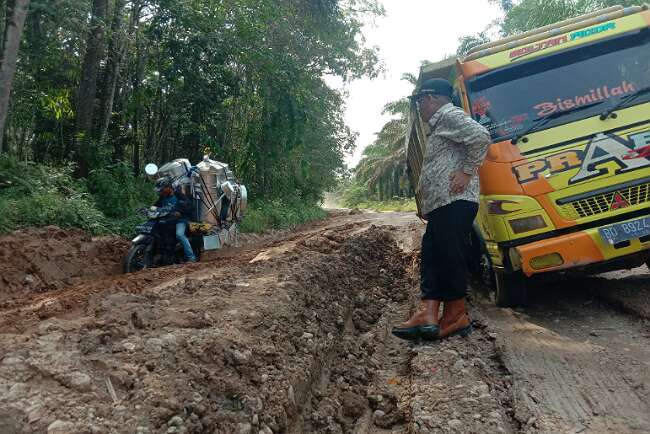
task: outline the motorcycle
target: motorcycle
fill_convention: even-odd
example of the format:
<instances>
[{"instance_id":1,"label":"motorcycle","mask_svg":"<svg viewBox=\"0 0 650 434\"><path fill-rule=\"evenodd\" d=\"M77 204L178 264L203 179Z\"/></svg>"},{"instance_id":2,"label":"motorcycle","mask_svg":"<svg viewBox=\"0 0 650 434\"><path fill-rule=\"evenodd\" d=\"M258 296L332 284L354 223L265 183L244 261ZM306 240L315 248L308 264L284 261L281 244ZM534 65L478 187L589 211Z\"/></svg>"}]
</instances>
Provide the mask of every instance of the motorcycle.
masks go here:
<instances>
[{"instance_id":1,"label":"motorcycle","mask_svg":"<svg viewBox=\"0 0 650 434\"><path fill-rule=\"evenodd\" d=\"M153 163L145 165L145 174L151 179L165 177L170 178L173 188L192 200L193 211L186 232L196 259L200 259L201 252L220 249L229 246L237 246L239 228L247 206L247 189L243 184L239 183L227 164L210 159L206 154L202 161L193 167L187 159L178 158L160 167ZM184 257L182 247L175 237L175 218L171 214L173 210L152 207L140 211L149 218L146 222L136 227L136 235L124 260L124 272L127 273L153 267L182 263Z\"/></svg>"},{"instance_id":2,"label":"motorcycle","mask_svg":"<svg viewBox=\"0 0 650 434\"><path fill-rule=\"evenodd\" d=\"M124 272L129 273L148 268L184 263L183 249L175 236L176 220L171 209L152 207L140 211L149 219L136 227L136 235L124 260ZM196 258L199 260L203 247L203 233L195 232L190 229L192 226L188 224L186 232Z\"/></svg>"}]
</instances>

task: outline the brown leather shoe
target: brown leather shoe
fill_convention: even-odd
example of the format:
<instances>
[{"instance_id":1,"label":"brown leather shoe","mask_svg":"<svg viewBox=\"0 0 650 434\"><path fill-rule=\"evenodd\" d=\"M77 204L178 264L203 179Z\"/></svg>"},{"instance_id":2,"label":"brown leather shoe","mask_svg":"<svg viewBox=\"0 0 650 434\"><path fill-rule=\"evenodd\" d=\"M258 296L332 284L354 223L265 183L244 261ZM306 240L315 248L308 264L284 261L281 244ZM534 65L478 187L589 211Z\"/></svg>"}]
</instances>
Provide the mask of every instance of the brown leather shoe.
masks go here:
<instances>
[{"instance_id":1,"label":"brown leather shoe","mask_svg":"<svg viewBox=\"0 0 650 434\"><path fill-rule=\"evenodd\" d=\"M422 300L418 310L406 321L393 328L392 334L402 339L412 340L420 338L429 339L437 339L439 332L439 311L440 301L434 300Z\"/></svg>"},{"instance_id":2,"label":"brown leather shoe","mask_svg":"<svg viewBox=\"0 0 650 434\"><path fill-rule=\"evenodd\" d=\"M444 302L443 314L440 320L440 330L439 337L442 338L458 335L465 337L472 332L471 322L466 310L465 299L460 299Z\"/></svg>"}]
</instances>

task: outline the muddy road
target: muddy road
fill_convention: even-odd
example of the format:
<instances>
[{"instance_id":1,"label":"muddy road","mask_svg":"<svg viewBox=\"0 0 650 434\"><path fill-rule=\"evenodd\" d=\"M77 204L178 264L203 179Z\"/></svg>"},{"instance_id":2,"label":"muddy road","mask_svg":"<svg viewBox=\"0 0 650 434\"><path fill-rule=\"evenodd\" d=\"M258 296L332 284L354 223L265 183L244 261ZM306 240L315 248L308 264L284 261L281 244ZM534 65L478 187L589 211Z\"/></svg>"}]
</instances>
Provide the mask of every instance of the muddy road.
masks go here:
<instances>
[{"instance_id":1,"label":"muddy road","mask_svg":"<svg viewBox=\"0 0 650 434\"><path fill-rule=\"evenodd\" d=\"M592 277L563 277L536 283L527 308L514 311L495 308L483 297L480 303L481 310L488 317L491 330L495 333L499 355L504 365L513 376L514 383L513 392L517 421L535 421L535 425L544 432L605 432L650 433L650 319L647 315L650 291L650 276L644 268Z\"/></svg>"},{"instance_id":2,"label":"muddy road","mask_svg":"<svg viewBox=\"0 0 650 434\"><path fill-rule=\"evenodd\" d=\"M408 316L417 300L418 246L424 225L412 215L396 213L340 214L298 230L243 238L241 247L209 255L200 263L120 275L117 257L126 246L123 240L91 238L82 233L49 228L0 238L3 272L0 281L0 433L424 433L449 432L470 433L635 433L650 432L650 276L645 268L593 277L565 278L535 282L529 307L516 310L495 308L485 290L473 289L471 309L476 328L472 336L434 343L406 343L391 336L390 327Z\"/></svg>"}]
</instances>

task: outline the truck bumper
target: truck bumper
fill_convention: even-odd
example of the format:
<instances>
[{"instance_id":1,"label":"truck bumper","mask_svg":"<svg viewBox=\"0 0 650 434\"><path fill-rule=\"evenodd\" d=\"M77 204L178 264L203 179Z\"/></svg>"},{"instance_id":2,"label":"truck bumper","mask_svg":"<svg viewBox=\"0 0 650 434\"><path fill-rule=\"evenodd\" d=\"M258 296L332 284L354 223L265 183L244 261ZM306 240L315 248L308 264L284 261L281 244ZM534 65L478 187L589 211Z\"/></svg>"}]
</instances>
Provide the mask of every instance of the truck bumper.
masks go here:
<instances>
[{"instance_id":1,"label":"truck bumper","mask_svg":"<svg viewBox=\"0 0 650 434\"><path fill-rule=\"evenodd\" d=\"M630 256L639 256L641 261L650 259L650 240L633 239L621 246L613 246L602 239L599 233L599 227L595 227L574 233L538 241L520 246L514 247L517 259L511 262L518 262L523 272L528 276L553 271L576 268L580 268L601 263L610 263L617 259Z\"/></svg>"}]
</instances>

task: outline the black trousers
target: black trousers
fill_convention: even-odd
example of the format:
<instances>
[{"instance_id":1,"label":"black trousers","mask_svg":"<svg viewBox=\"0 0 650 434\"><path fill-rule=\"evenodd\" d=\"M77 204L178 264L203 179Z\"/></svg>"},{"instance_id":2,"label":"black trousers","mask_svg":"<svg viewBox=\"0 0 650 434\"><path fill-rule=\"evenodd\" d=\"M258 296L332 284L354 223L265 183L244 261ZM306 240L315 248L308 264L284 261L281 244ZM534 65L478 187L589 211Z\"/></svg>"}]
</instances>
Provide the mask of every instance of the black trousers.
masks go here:
<instances>
[{"instance_id":1,"label":"black trousers","mask_svg":"<svg viewBox=\"0 0 650 434\"><path fill-rule=\"evenodd\" d=\"M459 200L435 210L428 214L427 228L422 240L421 261L421 296L423 300L432 300L447 301L465 298L468 281L467 254L468 240L478 209L478 204L470 201Z\"/></svg>"}]
</instances>

